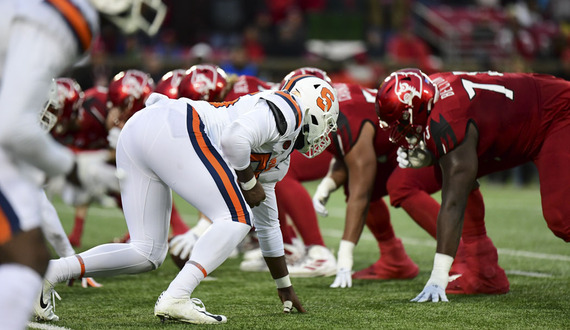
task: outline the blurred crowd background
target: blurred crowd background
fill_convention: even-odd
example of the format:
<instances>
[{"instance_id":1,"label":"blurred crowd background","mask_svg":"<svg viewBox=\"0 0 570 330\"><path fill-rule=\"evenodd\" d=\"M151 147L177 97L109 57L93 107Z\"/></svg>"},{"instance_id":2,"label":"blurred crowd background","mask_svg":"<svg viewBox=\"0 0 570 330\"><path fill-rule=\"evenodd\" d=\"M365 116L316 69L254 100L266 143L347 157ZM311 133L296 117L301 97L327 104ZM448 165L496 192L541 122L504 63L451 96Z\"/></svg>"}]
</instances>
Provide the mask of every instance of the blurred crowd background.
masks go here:
<instances>
[{"instance_id":1,"label":"blurred crowd background","mask_svg":"<svg viewBox=\"0 0 570 330\"><path fill-rule=\"evenodd\" d=\"M148 72L157 82L165 72L175 69L185 69L202 62L218 64L228 73L252 75L267 81L278 82L290 71L302 66L313 66L326 70L335 82L353 82L373 88L390 72L405 67L418 67L428 74L438 71L497 71L546 73L570 79L570 0L190 0L162 0L168 7L167 17L159 33L151 38L143 34L124 36L111 24L102 19L102 32L92 50L90 60L73 68L69 75L77 79L84 89L97 85L106 86L114 74L122 70L135 68ZM530 169L515 177L515 181L524 184L530 180L534 172ZM509 179L499 176L498 182Z\"/></svg>"}]
</instances>

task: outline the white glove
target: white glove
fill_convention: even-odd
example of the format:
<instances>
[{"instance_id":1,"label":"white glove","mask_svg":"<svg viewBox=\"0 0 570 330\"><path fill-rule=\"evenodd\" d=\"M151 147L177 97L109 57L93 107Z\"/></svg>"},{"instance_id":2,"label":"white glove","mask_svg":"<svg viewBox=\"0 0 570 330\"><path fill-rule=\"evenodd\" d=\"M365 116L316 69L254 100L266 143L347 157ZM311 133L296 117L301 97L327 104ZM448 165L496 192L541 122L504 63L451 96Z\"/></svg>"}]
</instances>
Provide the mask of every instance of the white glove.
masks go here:
<instances>
[{"instance_id":1,"label":"white glove","mask_svg":"<svg viewBox=\"0 0 570 330\"><path fill-rule=\"evenodd\" d=\"M348 288L352 287L352 273L351 269L343 268L338 268L337 271L336 277L334 281L330 286L332 288Z\"/></svg>"},{"instance_id":2,"label":"white glove","mask_svg":"<svg viewBox=\"0 0 570 330\"><path fill-rule=\"evenodd\" d=\"M116 167L108 164L109 151L105 150L79 152L76 157L77 175L82 188L93 195L102 195L108 190L119 192L119 179L124 178L124 173L120 171L117 171Z\"/></svg>"},{"instance_id":3,"label":"white glove","mask_svg":"<svg viewBox=\"0 0 570 330\"><path fill-rule=\"evenodd\" d=\"M188 258L198 238L190 229L186 233L179 235L173 237L170 241L169 245L171 254L180 258L184 260Z\"/></svg>"},{"instance_id":4,"label":"white glove","mask_svg":"<svg viewBox=\"0 0 570 330\"><path fill-rule=\"evenodd\" d=\"M410 301L415 302L425 302L430 300L433 302L439 302L440 299L443 302L448 302L445 292L446 286L442 286L438 284L430 278L421 293Z\"/></svg>"},{"instance_id":5,"label":"white glove","mask_svg":"<svg viewBox=\"0 0 570 330\"><path fill-rule=\"evenodd\" d=\"M121 132L121 129L117 127L114 127L109 130L109 132L107 138L108 143L111 148L116 149L117 144L120 132Z\"/></svg>"},{"instance_id":6,"label":"white glove","mask_svg":"<svg viewBox=\"0 0 570 330\"><path fill-rule=\"evenodd\" d=\"M341 240L339 247L337 265L337 272L336 277L334 281L330 286L332 288L348 288L352 287L352 277L353 255L353 251L355 244L349 241Z\"/></svg>"},{"instance_id":7,"label":"white glove","mask_svg":"<svg viewBox=\"0 0 570 330\"><path fill-rule=\"evenodd\" d=\"M332 191L336 190L337 186L333 179L327 176L321 180L312 199L314 208L317 214L324 217L328 216L328 211L325 206Z\"/></svg>"},{"instance_id":8,"label":"white glove","mask_svg":"<svg viewBox=\"0 0 570 330\"><path fill-rule=\"evenodd\" d=\"M397 151L397 160L399 167L404 168L419 168L431 165L432 160L431 153L425 149L425 144L422 140L414 149L410 149L399 147Z\"/></svg>"},{"instance_id":9,"label":"white glove","mask_svg":"<svg viewBox=\"0 0 570 330\"><path fill-rule=\"evenodd\" d=\"M328 211L325 206L326 200L324 200L320 199L315 196L312 200L314 208L317 214L323 217L327 217L328 215Z\"/></svg>"},{"instance_id":10,"label":"white glove","mask_svg":"<svg viewBox=\"0 0 570 330\"><path fill-rule=\"evenodd\" d=\"M430 278L420 294L410 301L415 302L424 302L428 301L437 302L441 301L444 302L448 302L446 295L445 290L449 281L449 271L453 262L453 257L440 253L436 253L434 260L434 266Z\"/></svg>"}]
</instances>

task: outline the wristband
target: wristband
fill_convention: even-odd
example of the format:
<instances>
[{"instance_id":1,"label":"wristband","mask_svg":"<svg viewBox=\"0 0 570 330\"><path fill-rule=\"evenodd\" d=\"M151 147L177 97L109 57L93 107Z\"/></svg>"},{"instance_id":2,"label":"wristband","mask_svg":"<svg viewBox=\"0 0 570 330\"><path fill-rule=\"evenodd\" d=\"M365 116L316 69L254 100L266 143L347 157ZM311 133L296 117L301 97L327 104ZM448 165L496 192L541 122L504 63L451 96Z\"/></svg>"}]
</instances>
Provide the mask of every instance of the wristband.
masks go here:
<instances>
[{"instance_id":1,"label":"wristband","mask_svg":"<svg viewBox=\"0 0 570 330\"><path fill-rule=\"evenodd\" d=\"M257 181L254 175L249 181L245 182L240 182L240 187L241 185L242 190L247 191L251 190L256 185Z\"/></svg>"},{"instance_id":2,"label":"wristband","mask_svg":"<svg viewBox=\"0 0 570 330\"><path fill-rule=\"evenodd\" d=\"M356 245L352 242L345 240L341 240L339 247L338 253L337 268L339 269L341 268L352 269L353 263L353 250L355 246Z\"/></svg>"},{"instance_id":3,"label":"wristband","mask_svg":"<svg viewBox=\"0 0 570 330\"><path fill-rule=\"evenodd\" d=\"M278 289L285 288L292 286L292 284L289 275L286 275L282 277L274 280Z\"/></svg>"},{"instance_id":4,"label":"wristband","mask_svg":"<svg viewBox=\"0 0 570 330\"><path fill-rule=\"evenodd\" d=\"M454 259L453 257L440 253L436 253L434 258L434 262L433 267L430 278L430 281L444 288L447 286L449 279L449 272Z\"/></svg>"}]
</instances>

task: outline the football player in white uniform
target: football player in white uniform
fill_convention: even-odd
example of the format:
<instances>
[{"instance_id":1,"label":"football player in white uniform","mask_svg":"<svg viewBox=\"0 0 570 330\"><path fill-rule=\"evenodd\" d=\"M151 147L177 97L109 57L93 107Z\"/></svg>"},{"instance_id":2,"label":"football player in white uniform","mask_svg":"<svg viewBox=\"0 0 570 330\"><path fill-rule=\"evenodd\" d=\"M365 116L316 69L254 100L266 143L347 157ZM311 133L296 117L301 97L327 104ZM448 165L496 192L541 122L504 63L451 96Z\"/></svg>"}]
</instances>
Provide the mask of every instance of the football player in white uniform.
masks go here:
<instances>
[{"instance_id":1,"label":"football player in white uniform","mask_svg":"<svg viewBox=\"0 0 570 330\"><path fill-rule=\"evenodd\" d=\"M82 157L74 155L71 151L57 143L42 130L38 122L38 114L46 100L51 79L58 76L88 49L98 31L98 15L90 1L101 4L101 0L9 0L0 2L0 75L1 79L0 96L0 307L0 329L20 329L25 328L33 307L34 297L41 286L41 280L49 259L49 253L44 243L40 227L41 207L41 185L46 177L65 175L77 183L85 186L98 185L116 181L114 169L106 168L104 162L82 161ZM134 0L112 2L123 5L116 11L131 9ZM122 23L132 22L130 26L138 29L139 25L129 18L137 15L128 15ZM96 173L94 178L89 172Z\"/></svg>"},{"instance_id":2,"label":"football player in white uniform","mask_svg":"<svg viewBox=\"0 0 570 330\"><path fill-rule=\"evenodd\" d=\"M288 312L294 306L300 313L305 311L291 284L288 274L277 213L274 185L287 173L290 153L296 148L310 157L318 156L330 143L329 132L336 130L336 121L339 113L337 96L330 84L314 76L297 76L290 91L268 91L242 97L232 102L211 103L183 98L173 100L161 94L151 94L146 108L136 113L126 124L119 137L117 148L117 167L126 172L126 178L121 181L121 193L126 221L131 237L130 243L104 244L74 256L51 261L46 277L43 297L48 303L55 283L84 276L108 276L139 273L155 269L161 265L168 252L168 226L172 202L172 190L211 219L213 223L208 231L197 240L189 260L156 302L154 314L162 319L173 319L191 323L226 323L226 316L207 313L199 298L191 298L191 294L201 281L224 261L254 225L258 234L261 249L277 287L279 297Z\"/></svg>"}]
</instances>

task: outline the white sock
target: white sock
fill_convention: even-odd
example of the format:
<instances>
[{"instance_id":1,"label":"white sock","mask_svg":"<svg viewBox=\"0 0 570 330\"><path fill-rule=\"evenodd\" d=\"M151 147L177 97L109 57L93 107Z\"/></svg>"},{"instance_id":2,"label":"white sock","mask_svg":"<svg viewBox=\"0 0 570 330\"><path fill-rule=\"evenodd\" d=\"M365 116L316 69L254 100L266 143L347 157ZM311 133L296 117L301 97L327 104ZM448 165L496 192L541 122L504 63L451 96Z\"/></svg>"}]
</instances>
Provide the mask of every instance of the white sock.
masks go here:
<instances>
[{"instance_id":1,"label":"white sock","mask_svg":"<svg viewBox=\"0 0 570 330\"><path fill-rule=\"evenodd\" d=\"M20 264L10 263L12 264L0 264L0 329L26 329L33 312L34 299L38 298L41 290L42 282L41 276L31 268Z\"/></svg>"},{"instance_id":2,"label":"white sock","mask_svg":"<svg viewBox=\"0 0 570 330\"><path fill-rule=\"evenodd\" d=\"M108 244L103 244L83 252L78 255L84 263L84 277L105 277L126 274L136 274L149 271L155 268L149 260L136 250L133 244L121 243L112 243ZM82 275L82 266L78 257L75 255L70 257L62 258L55 260L51 260L46 275L46 279L53 284L77 278Z\"/></svg>"},{"instance_id":3,"label":"white sock","mask_svg":"<svg viewBox=\"0 0 570 330\"><path fill-rule=\"evenodd\" d=\"M45 279L54 285L58 283L77 278L81 275L81 265L79 261L75 255L72 256L58 259L54 259L50 260L46 274Z\"/></svg>"},{"instance_id":4,"label":"white sock","mask_svg":"<svg viewBox=\"0 0 570 330\"><path fill-rule=\"evenodd\" d=\"M252 228L248 225L231 221L216 221L209 228L197 241L193 249L189 260L169 286L167 291L172 297L179 298L189 297L194 290L205 276L202 270L196 264L200 265L207 274L209 274L225 261L235 248L243 239Z\"/></svg>"},{"instance_id":5,"label":"white sock","mask_svg":"<svg viewBox=\"0 0 570 330\"><path fill-rule=\"evenodd\" d=\"M204 276L201 270L193 264L187 262L175 278L170 284L166 291L174 298L189 298L194 289L195 289L204 278Z\"/></svg>"}]
</instances>

